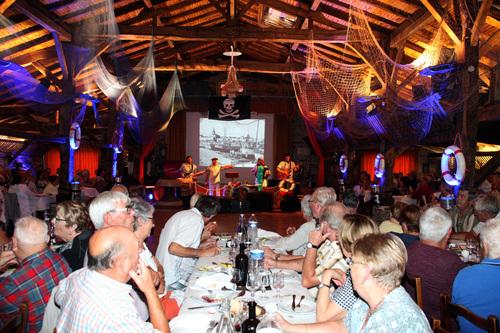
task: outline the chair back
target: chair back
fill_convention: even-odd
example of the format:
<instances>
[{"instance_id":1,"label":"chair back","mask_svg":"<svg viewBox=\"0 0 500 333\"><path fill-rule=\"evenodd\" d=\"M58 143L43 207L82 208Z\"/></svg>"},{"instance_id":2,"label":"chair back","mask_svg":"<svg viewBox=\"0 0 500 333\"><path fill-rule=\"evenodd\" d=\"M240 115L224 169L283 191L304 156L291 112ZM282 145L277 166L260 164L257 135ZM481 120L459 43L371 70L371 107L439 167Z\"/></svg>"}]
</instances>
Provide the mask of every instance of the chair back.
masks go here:
<instances>
[{"instance_id":1,"label":"chair back","mask_svg":"<svg viewBox=\"0 0 500 333\"><path fill-rule=\"evenodd\" d=\"M433 332L436 333L452 333L452 332L445 329L441 326L441 321L437 319L433 319Z\"/></svg>"},{"instance_id":2,"label":"chair back","mask_svg":"<svg viewBox=\"0 0 500 333\"><path fill-rule=\"evenodd\" d=\"M441 321L445 329L450 329L451 317L459 316L463 317L474 325L490 333L500 333L499 325L499 321L497 317L492 315L488 316L487 318L483 318L477 315L465 307L461 305L451 303L450 296L445 294L441 294L440 299Z\"/></svg>"},{"instance_id":3,"label":"chair back","mask_svg":"<svg viewBox=\"0 0 500 333\"><path fill-rule=\"evenodd\" d=\"M405 274L405 279L409 285L410 285L414 288L415 292L415 297L417 305L423 310L423 306L422 287L422 281L421 277L416 276L412 276L408 274Z\"/></svg>"},{"instance_id":4,"label":"chair back","mask_svg":"<svg viewBox=\"0 0 500 333\"><path fill-rule=\"evenodd\" d=\"M27 325L28 313L28 304L24 303L20 305L19 310L16 315L6 322L4 326L0 329L0 333L25 333Z\"/></svg>"}]
</instances>

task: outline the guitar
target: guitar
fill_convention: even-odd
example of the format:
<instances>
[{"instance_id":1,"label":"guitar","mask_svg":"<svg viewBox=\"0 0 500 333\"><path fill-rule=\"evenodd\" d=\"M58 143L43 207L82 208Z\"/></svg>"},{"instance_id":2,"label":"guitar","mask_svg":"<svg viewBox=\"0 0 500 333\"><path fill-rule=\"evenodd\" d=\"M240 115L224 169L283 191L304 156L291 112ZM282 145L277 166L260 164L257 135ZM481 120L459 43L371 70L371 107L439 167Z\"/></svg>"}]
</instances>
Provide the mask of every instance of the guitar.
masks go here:
<instances>
[{"instance_id":1,"label":"guitar","mask_svg":"<svg viewBox=\"0 0 500 333\"><path fill-rule=\"evenodd\" d=\"M278 168L277 169L277 177L279 180L283 180L288 178L291 175L292 171L295 172L297 172L299 168L299 165L295 163L294 164L295 166L286 170L285 170Z\"/></svg>"}]
</instances>

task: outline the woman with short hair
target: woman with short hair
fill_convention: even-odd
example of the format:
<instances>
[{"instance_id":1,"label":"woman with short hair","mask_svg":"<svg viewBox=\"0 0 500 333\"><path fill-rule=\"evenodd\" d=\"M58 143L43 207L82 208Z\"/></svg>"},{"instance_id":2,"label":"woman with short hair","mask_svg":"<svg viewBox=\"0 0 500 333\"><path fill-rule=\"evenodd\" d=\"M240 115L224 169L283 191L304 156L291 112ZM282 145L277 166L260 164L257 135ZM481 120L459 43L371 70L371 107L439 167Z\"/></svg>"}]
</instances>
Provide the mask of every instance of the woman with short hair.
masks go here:
<instances>
[{"instance_id":1,"label":"woman with short hair","mask_svg":"<svg viewBox=\"0 0 500 333\"><path fill-rule=\"evenodd\" d=\"M65 201L56 205L56 215L52 220L55 236L66 243L56 250L65 258L73 272L83 267L84 261L88 247L89 239L93 232L87 206L85 203L77 201Z\"/></svg>"}]
</instances>

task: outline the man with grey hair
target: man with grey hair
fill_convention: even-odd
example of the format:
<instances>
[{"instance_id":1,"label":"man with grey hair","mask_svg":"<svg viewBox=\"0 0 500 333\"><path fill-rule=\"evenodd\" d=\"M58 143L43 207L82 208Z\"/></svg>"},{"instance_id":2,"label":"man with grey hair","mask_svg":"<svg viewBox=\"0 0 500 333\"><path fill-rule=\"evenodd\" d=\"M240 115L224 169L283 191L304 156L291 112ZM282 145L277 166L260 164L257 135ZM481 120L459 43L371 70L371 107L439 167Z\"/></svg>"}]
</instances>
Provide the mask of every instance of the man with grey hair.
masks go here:
<instances>
[{"instance_id":1,"label":"man with grey hair","mask_svg":"<svg viewBox=\"0 0 500 333\"><path fill-rule=\"evenodd\" d=\"M113 226L97 230L89 241L89 261L88 266L73 273L61 282L55 296L55 302L61 306L61 312L56 325L57 332L148 332L170 332L166 318L149 271L143 262L139 260L140 247L136 237L132 231L122 226ZM127 282L131 279L145 295L150 315L150 323L143 320L137 311L130 295L132 288Z\"/></svg>"},{"instance_id":2,"label":"man with grey hair","mask_svg":"<svg viewBox=\"0 0 500 333\"><path fill-rule=\"evenodd\" d=\"M303 256L306 252L309 233L314 230L318 223L320 217L324 208L328 205L336 202L337 196L335 190L330 187L318 187L313 193L309 202L312 218L311 220L303 224L291 235L280 239L276 244L276 248L288 251L293 251L293 255Z\"/></svg>"},{"instance_id":3,"label":"man with grey hair","mask_svg":"<svg viewBox=\"0 0 500 333\"><path fill-rule=\"evenodd\" d=\"M21 218L16 222L12 241L13 245L12 251L3 251L0 256L0 269L3 269L6 265L15 260L19 263L18 268L9 276L0 278L0 328L10 318L19 311L19 306L24 303L28 303L28 321L27 332L37 332L41 329L44 311L51 294L52 289L71 272L70 267L61 255L52 251L47 245L49 240L47 223L31 216Z\"/></svg>"},{"instance_id":4,"label":"man with grey hair","mask_svg":"<svg viewBox=\"0 0 500 333\"><path fill-rule=\"evenodd\" d=\"M413 243L408 249L408 260L406 268L406 273L410 276L422 278L422 294L424 306L424 312L429 320L432 317L439 318L440 312L439 298L441 293L450 294L452 283L459 270L466 266L456 254L447 250L447 245L450 234L451 234L452 222L450 215L443 209L439 207L433 207L426 210L421 216L419 221L420 235L420 240ZM404 287L409 291L410 295L415 295L413 287L408 284Z\"/></svg>"},{"instance_id":5,"label":"man with grey hair","mask_svg":"<svg viewBox=\"0 0 500 333\"><path fill-rule=\"evenodd\" d=\"M492 195L482 194L475 200L474 205L474 214L479 222L476 226L472 229L475 235L479 235L481 232L485 224L485 222L496 217L498 215L500 208L498 203L497 198Z\"/></svg>"},{"instance_id":6,"label":"man with grey hair","mask_svg":"<svg viewBox=\"0 0 500 333\"><path fill-rule=\"evenodd\" d=\"M302 286L309 288L319 285L321 275L325 269L338 268L345 271L348 267L343 260L343 256L340 248L337 242L337 231L345 214L345 208L343 204L339 202L334 202L324 207L320 220L320 227L311 231L308 237L307 250L305 256L292 256L277 254L266 248L265 260L264 265L269 268L291 269L302 272Z\"/></svg>"},{"instance_id":7,"label":"man with grey hair","mask_svg":"<svg viewBox=\"0 0 500 333\"><path fill-rule=\"evenodd\" d=\"M479 264L470 266L463 269L457 275L453 284L452 295L452 302L466 307L475 314L483 318L487 318L490 314L500 319L500 294L498 291L500 288L500 218L495 218L490 220L485 224L481 233L481 242L483 250L484 258ZM464 318L459 316L458 321L462 332L484 332L478 328Z\"/></svg>"},{"instance_id":8,"label":"man with grey hair","mask_svg":"<svg viewBox=\"0 0 500 333\"><path fill-rule=\"evenodd\" d=\"M110 226L125 226L131 230L133 229L134 213L130 206L130 198L122 192L114 191L107 191L98 195L91 203L89 207L89 214L95 228L99 229Z\"/></svg>"}]
</instances>

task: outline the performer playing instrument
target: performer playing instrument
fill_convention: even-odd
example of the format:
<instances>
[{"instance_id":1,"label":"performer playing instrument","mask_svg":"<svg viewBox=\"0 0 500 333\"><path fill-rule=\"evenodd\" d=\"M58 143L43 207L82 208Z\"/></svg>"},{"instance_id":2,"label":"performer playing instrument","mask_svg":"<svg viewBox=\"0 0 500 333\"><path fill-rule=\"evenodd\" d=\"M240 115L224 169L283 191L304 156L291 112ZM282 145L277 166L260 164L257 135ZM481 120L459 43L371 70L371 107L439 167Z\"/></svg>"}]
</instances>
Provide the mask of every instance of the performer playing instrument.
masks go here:
<instances>
[{"instance_id":1,"label":"performer playing instrument","mask_svg":"<svg viewBox=\"0 0 500 333\"><path fill-rule=\"evenodd\" d=\"M267 180L271 173L269 169L265 163L263 158L258 158L257 163L251 170L251 171L255 176L255 184L258 188L259 192L260 191L265 187L267 187Z\"/></svg>"},{"instance_id":2,"label":"performer playing instrument","mask_svg":"<svg viewBox=\"0 0 500 333\"><path fill-rule=\"evenodd\" d=\"M234 167L231 165L222 165L218 164L218 158L214 157L210 166L205 169L204 173L206 173L206 178L205 182L208 183L209 189L209 196L220 196L220 179L221 181L220 172L223 170L230 169Z\"/></svg>"},{"instance_id":3,"label":"performer playing instrument","mask_svg":"<svg viewBox=\"0 0 500 333\"><path fill-rule=\"evenodd\" d=\"M285 192L293 192L295 188L294 174L299 170L299 165L291 160L291 155L288 153L284 155L284 160L279 163L277 167L278 179L282 179L281 180L278 186L279 186L280 191Z\"/></svg>"},{"instance_id":4,"label":"performer playing instrument","mask_svg":"<svg viewBox=\"0 0 500 333\"><path fill-rule=\"evenodd\" d=\"M197 165L193 163L192 156L188 155L185 159L185 163L183 163L179 169L180 178L177 179L183 184L180 189L180 195L182 199L183 203L183 208L189 209L189 204L190 198L194 192L194 184L196 181L196 177L204 173L204 171L198 172L197 169Z\"/></svg>"}]
</instances>

